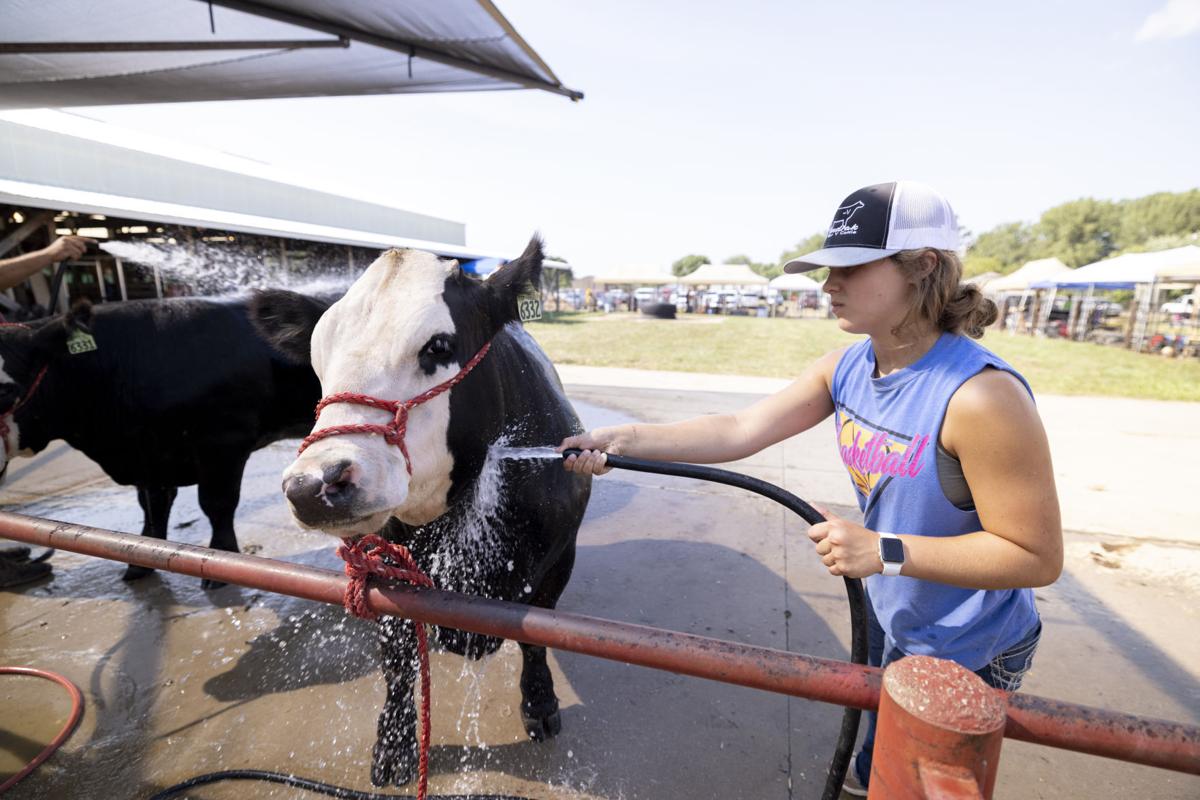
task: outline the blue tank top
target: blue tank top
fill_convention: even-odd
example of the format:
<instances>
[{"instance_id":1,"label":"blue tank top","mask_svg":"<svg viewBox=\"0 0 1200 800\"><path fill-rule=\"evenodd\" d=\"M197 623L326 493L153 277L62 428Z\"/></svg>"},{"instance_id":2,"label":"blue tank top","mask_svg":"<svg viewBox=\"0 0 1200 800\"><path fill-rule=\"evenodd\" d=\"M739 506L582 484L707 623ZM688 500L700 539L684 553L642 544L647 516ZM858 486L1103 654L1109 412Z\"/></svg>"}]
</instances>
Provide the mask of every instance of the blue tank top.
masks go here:
<instances>
[{"instance_id":1,"label":"blue tank top","mask_svg":"<svg viewBox=\"0 0 1200 800\"><path fill-rule=\"evenodd\" d=\"M983 529L976 511L958 508L946 497L938 477L936 453L945 412L952 395L967 380L989 366L1015 375L1029 391L1028 383L1005 362L967 337L945 332L920 360L890 375L875 379L875 356L869 339L848 348L835 368L832 385L838 448L851 478L868 529L891 533L949 537ZM871 605L890 643L908 655L937 655L976 671L1023 638L1038 621L1032 589L974 590L907 577L876 574L866 579Z\"/></svg>"}]
</instances>

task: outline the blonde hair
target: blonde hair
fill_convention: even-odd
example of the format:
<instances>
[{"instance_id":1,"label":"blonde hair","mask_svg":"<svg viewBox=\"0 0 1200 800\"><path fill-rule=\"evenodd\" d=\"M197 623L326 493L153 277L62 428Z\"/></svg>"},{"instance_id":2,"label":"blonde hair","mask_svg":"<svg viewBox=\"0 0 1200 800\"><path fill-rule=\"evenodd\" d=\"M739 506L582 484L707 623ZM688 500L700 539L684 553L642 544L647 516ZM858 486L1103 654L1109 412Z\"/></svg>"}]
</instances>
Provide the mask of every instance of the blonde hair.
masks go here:
<instances>
[{"instance_id":1,"label":"blonde hair","mask_svg":"<svg viewBox=\"0 0 1200 800\"><path fill-rule=\"evenodd\" d=\"M995 322L998 316L998 309L994 302L984 297L975 285L961 283L962 265L958 255L953 251L930 248L900 251L891 257L914 286L912 304L909 311L894 332L924 320L931 322L940 330L965 335L977 339L982 337L985 328ZM921 256L926 253L933 253L938 261L932 270L925 271Z\"/></svg>"}]
</instances>

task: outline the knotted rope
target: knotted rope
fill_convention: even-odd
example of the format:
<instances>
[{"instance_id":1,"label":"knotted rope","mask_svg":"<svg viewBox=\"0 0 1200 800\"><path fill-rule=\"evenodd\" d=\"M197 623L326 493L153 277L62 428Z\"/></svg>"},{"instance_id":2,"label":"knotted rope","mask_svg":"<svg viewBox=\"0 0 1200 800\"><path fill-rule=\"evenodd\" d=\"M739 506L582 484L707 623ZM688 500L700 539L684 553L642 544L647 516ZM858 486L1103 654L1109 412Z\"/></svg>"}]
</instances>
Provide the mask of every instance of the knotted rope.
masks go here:
<instances>
[{"instance_id":1,"label":"knotted rope","mask_svg":"<svg viewBox=\"0 0 1200 800\"><path fill-rule=\"evenodd\" d=\"M387 541L377 534L370 534L355 541L345 538L336 553L345 563L345 572L350 578L344 597L344 605L351 613L360 618L377 621L380 616L369 607L367 600L368 578L372 575L428 588L434 588L433 581L421 571L407 548ZM422 698L420 712L420 737L417 800L425 800L427 792L428 760L431 739L430 680L427 634L424 623L413 620L417 641Z\"/></svg>"}]
</instances>

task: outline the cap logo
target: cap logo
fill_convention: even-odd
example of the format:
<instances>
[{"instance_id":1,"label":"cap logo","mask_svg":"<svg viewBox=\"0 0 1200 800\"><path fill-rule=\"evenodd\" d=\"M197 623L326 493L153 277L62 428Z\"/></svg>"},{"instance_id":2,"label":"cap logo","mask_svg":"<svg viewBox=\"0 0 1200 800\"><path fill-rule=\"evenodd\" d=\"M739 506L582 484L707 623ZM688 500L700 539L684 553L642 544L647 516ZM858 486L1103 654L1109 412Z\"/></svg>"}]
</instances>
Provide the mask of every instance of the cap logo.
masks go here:
<instances>
[{"instance_id":1,"label":"cap logo","mask_svg":"<svg viewBox=\"0 0 1200 800\"><path fill-rule=\"evenodd\" d=\"M857 212L866 206L861 200L838 208L828 233L828 237L856 234L859 228L857 224L851 225L850 221Z\"/></svg>"}]
</instances>

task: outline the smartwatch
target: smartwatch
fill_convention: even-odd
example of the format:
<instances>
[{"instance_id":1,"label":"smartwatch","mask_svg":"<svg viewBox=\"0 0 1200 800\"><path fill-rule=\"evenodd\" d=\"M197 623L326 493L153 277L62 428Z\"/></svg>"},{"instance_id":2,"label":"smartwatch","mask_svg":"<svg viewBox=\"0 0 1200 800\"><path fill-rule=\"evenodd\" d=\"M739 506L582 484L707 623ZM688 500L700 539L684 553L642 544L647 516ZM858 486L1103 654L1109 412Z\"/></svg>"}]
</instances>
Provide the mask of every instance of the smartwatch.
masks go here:
<instances>
[{"instance_id":1,"label":"smartwatch","mask_svg":"<svg viewBox=\"0 0 1200 800\"><path fill-rule=\"evenodd\" d=\"M903 542L894 534L880 532L879 537L879 556L883 567L882 574L886 576L895 576L900 574L905 558Z\"/></svg>"}]
</instances>

